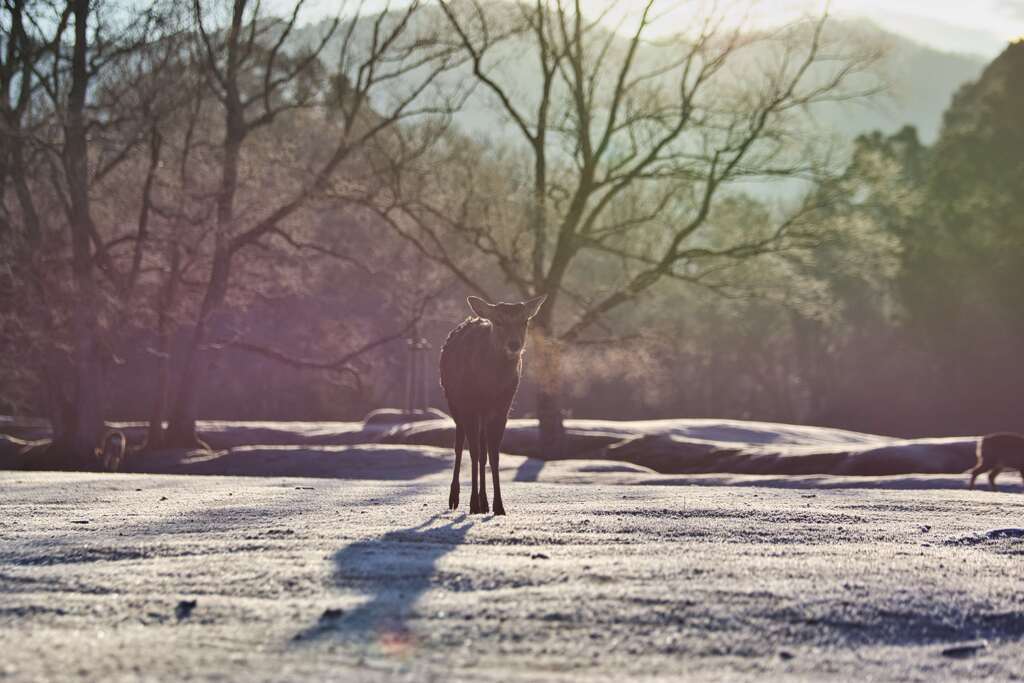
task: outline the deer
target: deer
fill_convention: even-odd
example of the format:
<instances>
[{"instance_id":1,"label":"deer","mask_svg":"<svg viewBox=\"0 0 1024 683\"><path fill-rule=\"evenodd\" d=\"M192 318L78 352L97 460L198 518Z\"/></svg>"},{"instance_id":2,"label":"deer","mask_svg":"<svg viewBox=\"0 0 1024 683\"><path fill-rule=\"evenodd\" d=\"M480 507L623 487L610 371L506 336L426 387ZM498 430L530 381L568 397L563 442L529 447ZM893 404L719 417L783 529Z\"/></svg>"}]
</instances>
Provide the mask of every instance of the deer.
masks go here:
<instances>
[{"instance_id":1,"label":"deer","mask_svg":"<svg viewBox=\"0 0 1024 683\"><path fill-rule=\"evenodd\" d=\"M460 493L460 469L464 443L468 439L472 470L472 491L470 499L470 514L488 513L485 478L486 464L489 458L493 483L493 515L505 515L499 480L499 453L508 417L521 377L527 330L546 299L546 294L526 301L492 304L478 297L469 296L467 302L472 314L450 332L442 348L440 358L440 382L456 426L454 446L455 460L449 498L449 510L458 509Z\"/></svg>"},{"instance_id":2,"label":"deer","mask_svg":"<svg viewBox=\"0 0 1024 683\"><path fill-rule=\"evenodd\" d=\"M1019 469L1024 483L1024 436L1011 433L994 433L979 438L977 446L977 464L971 471L969 487L973 491L976 477L987 471L990 484L993 491L997 490L995 479L1003 469Z\"/></svg>"},{"instance_id":3,"label":"deer","mask_svg":"<svg viewBox=\"0 0 1024 683\"><path fill-rule=\"evenodd\" d=\"M95 449L94 454L100 467L106 472L117 472L125 463L125 457L127 449L127 440L123 432L118 430L110 430L105 435L100 445Z\"/></svg>"}]
</instances>

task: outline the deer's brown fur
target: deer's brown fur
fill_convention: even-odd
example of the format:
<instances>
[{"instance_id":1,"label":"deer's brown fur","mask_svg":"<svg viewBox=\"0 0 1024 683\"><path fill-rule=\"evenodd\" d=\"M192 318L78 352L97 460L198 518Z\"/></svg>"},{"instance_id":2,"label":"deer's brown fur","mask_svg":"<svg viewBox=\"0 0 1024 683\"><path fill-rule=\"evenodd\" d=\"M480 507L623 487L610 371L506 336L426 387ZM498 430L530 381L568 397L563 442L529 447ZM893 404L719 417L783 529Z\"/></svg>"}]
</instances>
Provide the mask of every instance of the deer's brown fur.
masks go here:
<instances>
[{"instance_id":1,"label":"deer's brown fur","mask_svg":"<svg viewBox=\"0 0 1024 683\"><path fill-rule=\"evenodd\" d=\"M995 478L1004 469L1018 469L1024 482L1024 436L1011 433L997 433L984 436L978 440L977 451L977 464L971 471L969 488L973 489L977 476L988 471L988 477L992 490L996 490Z\"/></svg>"},{"instance_id":2,"label":"deer's brown fur","mask_svg":"<svg viewBox=\"0 0 1024 683\"><path fill-rule=\"evenodd\" d=\"M449 509L457 508L459 501L459 475L464 442L468 438L472 469L472 492L470 502L470 513L488 512L485 478L486 460L490 460L494 493L493 511L497 515L505 515L499 483L499 451L507 419L520 379L523 353L529 321L538 311L546 298L542 296L526 302L490 304L476 297L470 297L467 301L475 316L466 319L450 332L441 352L440 365L440 379L455 424L455 463L449 498Z\"/></svg>"}]
</instances>

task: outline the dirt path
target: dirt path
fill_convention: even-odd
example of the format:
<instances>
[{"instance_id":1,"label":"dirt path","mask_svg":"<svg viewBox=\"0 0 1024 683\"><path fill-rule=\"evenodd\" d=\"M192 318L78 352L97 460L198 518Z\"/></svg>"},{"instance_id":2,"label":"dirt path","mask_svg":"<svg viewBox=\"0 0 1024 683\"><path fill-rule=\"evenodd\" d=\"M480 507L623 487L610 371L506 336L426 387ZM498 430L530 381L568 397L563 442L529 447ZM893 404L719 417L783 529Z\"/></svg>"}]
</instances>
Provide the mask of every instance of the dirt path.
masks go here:
<instances>
[{"instance_id":1,"label":"dirt path","mask_svg":"<svg viewBox=\"0 0 1024 683\"><path fill-rule=\"evenodd\" d=\"M1024 526L1024 495L962 491L958 478L916 477L917 488L833 488L825 477L795 489L767 476L748 481L692 478L684 485L651 486L610 483L511 482L504 491L509 518L447 513L446 473L432 474L412 482L0 472L0 680L177 680L182 678L247 680L349 679L368 680L620 680L626 674L645 678L758 679L791 675L807 679L919 679L1024 676L1024 539L987 530ZM987 647L942 651L984 638Z\"/></svg>"}]
</instances>

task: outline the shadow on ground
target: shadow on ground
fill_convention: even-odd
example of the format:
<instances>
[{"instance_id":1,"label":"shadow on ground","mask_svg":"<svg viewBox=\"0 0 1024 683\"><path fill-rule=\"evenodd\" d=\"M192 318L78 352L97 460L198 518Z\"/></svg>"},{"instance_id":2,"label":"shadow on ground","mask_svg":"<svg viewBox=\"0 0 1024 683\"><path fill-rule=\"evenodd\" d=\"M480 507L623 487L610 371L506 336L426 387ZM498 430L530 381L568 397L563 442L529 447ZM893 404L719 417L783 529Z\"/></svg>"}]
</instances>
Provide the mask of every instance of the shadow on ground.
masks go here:
<instances>
[{"instance_id":1,"label":"shadow on ground","mask_svg":"<svg viewBox=\"0 0 1024 683\"><path fill-rule=\"evenodd\" d=\"M967 490L968 476L915 476L901 475L888 477L784 476L775 475L762 477L747 475L698 475L694 476L668 476L639 480L634 483L655 486L726 486L789 489L870 489L901 490ZM1005 476L998 480L998 492L1017 493L1022 491L1021 484ZM977 487L978 491L987 493L991 490L986 483Z\"/></svg>"},{"instance_id":2,"label":"shadow on ground","mask_svg":"<svg viewBox=\"0 0 1024 683\"><path fill-rule=\"evenodd\" d=\"M415 647L415 638L407 622L414 614L415 604L422 595L439 581L437 565L440 559L460 546L474 523L465 515L441 523L448 515L436 514L417 526L389 532L376 539L354 542L334 554L334 580L337 588L365 592L370 598L354 610L326 609L317 623L296 635L295 640L300 641L328 637L341 638L377 646L391 653L398 653Z\"/></svg>"},{"instance_id":3,"label":"shadow on ground","mask_svg":"<svg viewBox=\"0 0 1024 683\"><path fill-rule=\"evenodd\" d=\"M244 446L225 451L163 451L146 455L130 465L130 471L157 474L186 474L232 476L266 476L275 477L292 476L362 480L415 480L450 468L448 451L444 450L370 444L351 446Z\"/></svg>"},{"instance_id":4,"label":"shadow on ground","mask_svg":"<svg viewBox=\"0 0 1024 683\"><path fill-rule=\"evenodd\" d=\"M533 482L537 481L539 474L545 465L546 461L534 458L526 458L522 464L517 469L514 477L514 481L521 482Z\"/></svg>"}]
</instances>

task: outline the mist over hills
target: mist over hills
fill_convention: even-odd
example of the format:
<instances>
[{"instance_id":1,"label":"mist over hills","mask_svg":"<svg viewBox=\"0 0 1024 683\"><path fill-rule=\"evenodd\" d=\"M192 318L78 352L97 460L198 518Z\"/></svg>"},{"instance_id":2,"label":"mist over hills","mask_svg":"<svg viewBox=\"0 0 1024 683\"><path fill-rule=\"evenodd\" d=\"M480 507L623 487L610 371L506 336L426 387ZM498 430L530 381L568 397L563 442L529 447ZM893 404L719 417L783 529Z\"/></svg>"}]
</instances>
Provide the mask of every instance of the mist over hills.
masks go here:
<instances>
[{"instance_id":1,"label":"mist over hills","mask_svg":"<svg viewBox=\"0 0 1024 683\"><path fill-rule=\"evenodd\" d=\"M885 30L901 36L905 39L917 43L945 52L966 54L988 60L999 54L1006 45L1006 41L988 30L970 27L919 14L913 14L899 11L898 3L890 3L894 6L890 9L874 11L869 19Z\"/></svg>"},{"instance_id":2,"label":"mist over hills","mask_svg":"<svg viewBox=\"0 0 1024 683\"><path fill-rule=\"evenodd\" d=\"M888 87L885 95L869 103L850 103L843 107L833 107L828 122L846 137L852 138L859 134L874 130L892 133L909 124L917 128L922 142L929 145L936 140L941 129L943 114L949 106L954 95L961 86L978 78L988 62L982 56L940 51L883 29L867 20L854 20L843 23L856 24L863 30L874 31L887 48L881 64Z\"/></svg>"},{"instance_id":3,"label":"mist over hills","mask_svg":"<svg viewBox=\"0 0 1024 683\"><path fill-rule=\"evenodd\" d=\"M908 124L917 127L922 143L931 144L938 137L944 112L949 105L955 92L963 85L978 78L988 60L977 55L941 51L884 29L870 20L861 18L832 18L829 23L832 32L854 36L861 41L872 41L882 48L883 54L876 68L878 76L884 85L882 92L871 98L815 106L815 118L824 129L836 133L842 139L850 140L863 133L876 130L891 134ZM514 37L493 49L505 76L515 84L514 93L528 101L539 80L538 67L526 40ZM495 139L508 123L483 88L477 88L454 117L456 125L472 136ZM426 11L415 17L414 33L447 30L446 21L439 11ZM321 36L329 24L326 20L316 24L310 24L295 33L295 46L310 45ZM442 76L442 87L453 88L467 81L471 72L467 65ZM328 45L323 58L330 68L333 54L339 53L344 25ZM373 16L361 20L369 25Z\"/></svg>"}]
</instances>

